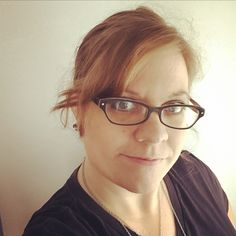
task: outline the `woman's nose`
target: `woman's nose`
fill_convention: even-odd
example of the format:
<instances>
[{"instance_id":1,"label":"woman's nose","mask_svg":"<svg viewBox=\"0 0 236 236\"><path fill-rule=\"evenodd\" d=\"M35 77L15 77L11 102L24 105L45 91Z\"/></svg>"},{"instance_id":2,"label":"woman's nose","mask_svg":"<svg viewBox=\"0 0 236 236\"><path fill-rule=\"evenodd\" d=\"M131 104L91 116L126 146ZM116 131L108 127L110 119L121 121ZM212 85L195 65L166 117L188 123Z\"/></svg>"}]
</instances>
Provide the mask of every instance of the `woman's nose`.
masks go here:
<instances>
[{"instance_id":1,"label":"woman's nose","mask_svg":"<svg viewBox=\"0 0 236 236\"><path fill-rule=\"evenodd\" d=\"M168 136L167 127L163 124L160 121L159 117L157 113L153 112L150 116L145 122L138 125L136 130L134 134L137 141L140 141L148 143L160 143L164 141L168 140Z\"/></svg>"}]
</instances>

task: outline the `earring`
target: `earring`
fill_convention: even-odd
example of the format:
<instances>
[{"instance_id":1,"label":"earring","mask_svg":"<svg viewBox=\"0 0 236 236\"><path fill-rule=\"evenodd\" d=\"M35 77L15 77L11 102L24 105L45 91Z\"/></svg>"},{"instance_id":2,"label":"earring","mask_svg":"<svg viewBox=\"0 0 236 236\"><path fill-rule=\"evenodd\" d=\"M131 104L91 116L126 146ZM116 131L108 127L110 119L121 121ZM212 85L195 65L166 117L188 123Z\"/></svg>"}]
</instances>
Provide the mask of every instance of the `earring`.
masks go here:
<instances>
[{"instance_id":1,"label":"earring","mask_svg":"<svg viewBox=\"0 0 236 236\"><path fill-rule=\"evenodd\" d=\"M76 132L78 129L78 127L76 123L74 125L73 123L73 128Z\"/></svg>"}]
</instances>

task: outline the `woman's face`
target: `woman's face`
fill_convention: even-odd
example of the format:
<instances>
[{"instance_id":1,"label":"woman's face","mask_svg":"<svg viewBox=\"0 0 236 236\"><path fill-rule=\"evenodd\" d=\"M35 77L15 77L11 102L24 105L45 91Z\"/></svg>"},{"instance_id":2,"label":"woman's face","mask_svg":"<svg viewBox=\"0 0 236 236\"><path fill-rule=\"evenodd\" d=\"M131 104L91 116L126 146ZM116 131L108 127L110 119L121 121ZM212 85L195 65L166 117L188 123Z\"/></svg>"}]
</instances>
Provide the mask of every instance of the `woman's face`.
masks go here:
<instances>
[{"instance_id":1,"label":"woman's face","mask_svg":"<svg viewBox=\"0 0 236 236\"><path fill-rule=\"evenodd\" d=\"M139 125L127 126L116 125L109 122L104 113L94 102L89 103L85 113L83 142L84 142L87 158L88 165L95 178L101 175L116 184L130 191L138 193L147 193L153 190L157 184L166 174L178 158L183 146L186 131L172 129L163 125L160 121L157 113L152 113L147 121ZM186 65L184 59L176 46L168 45L154 50L145 57L145 64L134 79L128 85L122 95L123 96L142 101L151 106L160 106L172 101L188 102L188 77Z\"/></svg>"}]
</instances>

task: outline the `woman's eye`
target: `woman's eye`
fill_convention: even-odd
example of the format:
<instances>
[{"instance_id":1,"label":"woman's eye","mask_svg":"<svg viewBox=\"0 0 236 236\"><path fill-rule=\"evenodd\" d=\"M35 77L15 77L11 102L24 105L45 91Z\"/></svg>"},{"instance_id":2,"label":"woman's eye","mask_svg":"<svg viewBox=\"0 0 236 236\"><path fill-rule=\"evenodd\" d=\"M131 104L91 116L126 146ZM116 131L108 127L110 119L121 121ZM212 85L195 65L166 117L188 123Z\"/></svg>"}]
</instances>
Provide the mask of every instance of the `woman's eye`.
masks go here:
<instances>
[{"instance_id":1,"label":"woman's eye","mask_svg":"<svg viewBox=\"0 0 236 236\"><path fill-rule=\"evenodd\" d=\"M132 102L126 101L118 101L113 104L113 108L120 111L127 111L132 110L135 106Z\"/></svg>"},{"instance_id":2,"label":"woman's eye","mask_svg":"<svg viewBox=\"0 0 236 236\"><path fill-rule=\"evenodd\" d=\"M173 114L178 114L182 112L184 108L185 107L179 106L172 106L174 107L169 107L164 109L166 113Z\"/></svg>"}]
</instances>

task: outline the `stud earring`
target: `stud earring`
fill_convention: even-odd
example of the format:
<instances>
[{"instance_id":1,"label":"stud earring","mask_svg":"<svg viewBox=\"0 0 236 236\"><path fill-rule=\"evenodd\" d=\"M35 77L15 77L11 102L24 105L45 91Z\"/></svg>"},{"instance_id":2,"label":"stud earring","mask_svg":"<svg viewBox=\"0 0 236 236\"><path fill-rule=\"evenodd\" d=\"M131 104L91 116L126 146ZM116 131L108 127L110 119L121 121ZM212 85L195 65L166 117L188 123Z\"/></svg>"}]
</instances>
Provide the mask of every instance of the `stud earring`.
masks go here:
<instances>
[{"instance_id":1,"label":"stud earring","mask_svg":"<svg viewBox=\"0 0 236 236\"><path fill-rule=\"evenodd\" d=\"M78 129L78 127L76 123L74 125L73 123L73 128L76 132Z\"/></svg>"}]
</instances>

